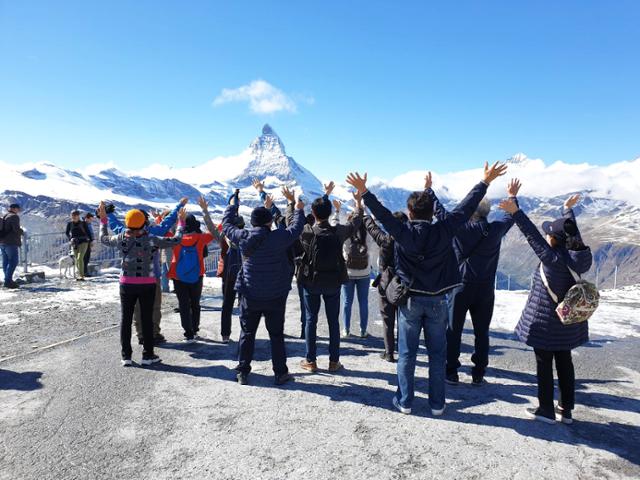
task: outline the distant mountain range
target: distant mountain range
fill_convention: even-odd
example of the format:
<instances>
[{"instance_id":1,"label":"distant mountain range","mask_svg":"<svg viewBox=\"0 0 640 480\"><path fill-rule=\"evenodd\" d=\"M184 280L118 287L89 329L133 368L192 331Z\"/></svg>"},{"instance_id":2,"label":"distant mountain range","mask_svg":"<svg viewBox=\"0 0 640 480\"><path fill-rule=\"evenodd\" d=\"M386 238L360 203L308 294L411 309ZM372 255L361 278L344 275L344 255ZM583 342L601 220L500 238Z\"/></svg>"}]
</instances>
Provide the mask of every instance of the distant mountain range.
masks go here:
<instances>
[{"instance_id":1,"label":"distant mountain range","mask_svg":"<svg viewBox=\"0 0 640 480\"><path fill-rule=\"evenodd\" d=\"M200 195L205 195L215 216L220 216L233 189L240 188L244 215L258 204L258 197L250 182L255 178L263 179L267 189L281 202L280 188L285 185L295 188L309 201L323 193L321 180L287 154L282 140L269 125L264 125L261 134L239 155L231 157L218 157L199 166L188 168L175 168L163 165L152 165L141 171L126 173L112 166L105 168L90 167L81 172L63 169L48 163L15 166L0 162L0 202L19 201L25 209L24 223L33 233L60 230L72 209L93 210L100 200L110 200L121 211L133 207L164 209L185 195L194 201ZM506 160L510 165L509 177L516 176L524 180L520 204L536 223L557 215L564 200L570 193L581 192L585 197L577 210L579 223L584 236L594 250L595 266L589 276L595 279L596 271L600 285L611 286L615 269L618 265L618 285L640 283L640 158L603 167L584 164L574 165L558 162L548 166L541 160L529 159L523 154L517 154ZM537 261L515 227L506 238L499 268L498 287L526 288ZM391 210L404 210L409 191L421 189L425 171L412 171L389 180L371 181L371 189ZM434 187L445 205L452 207L481 177L481 168L442 174L434 172ZM493 202L504 196L507 179L503 178L492 185L489 195ZM350 205L351 196L345 185L337 185L335 196Z\"/></svg>"}]
</instances>

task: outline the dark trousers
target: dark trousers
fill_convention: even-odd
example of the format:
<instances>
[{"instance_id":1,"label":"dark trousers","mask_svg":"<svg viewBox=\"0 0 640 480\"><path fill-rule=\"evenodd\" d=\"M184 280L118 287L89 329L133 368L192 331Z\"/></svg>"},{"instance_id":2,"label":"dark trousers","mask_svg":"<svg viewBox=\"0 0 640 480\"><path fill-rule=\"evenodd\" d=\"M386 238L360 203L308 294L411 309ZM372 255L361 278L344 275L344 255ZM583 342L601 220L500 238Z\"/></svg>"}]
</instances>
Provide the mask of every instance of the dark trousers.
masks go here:
<instances>
[{"instance_id":1,"label":"dark trousers","mask_svg":"<svg viewBox=\"0 0 640 480\"><path fill-rule=\"evenodd\" d=\"M494 285L490 284L466 284L455 289L452 293L450 304L450 316L447 331L447 375L455 374L461 365L459 361L462 334L467 312L470 312L474 333L474 352L471 358L474 365L471 374L484 376L489 358L489 330L494 307L495 296Z\"/></svg>"},{"instance_id":2,"label":"dark trousers","mask_svg":"<svg viewBox=\"0 0 640 480\"><path fill-rule=\"evenodd\" d=\"M221 336L227 337L231 335L232 317L233 309L236 298L235 284L237 279L237 275L229 275L226 271L223 275L222 285L223 297L223 302L221 316Z\"/></svg>"},{"instance_id":3,"label":"dark trousers","mask_svg":"<svg viewBox=\"0 0 640 480\"><path fill-rule=\"evenodd\" d=\"M297 289L299 298L300 308L300 313L301 333L305 335L305 326L306 322L304 296L304 289L301 283L297 281Z\"/></svg>"},{"instance_id":4,"label":"dark trousers","mask_svg":"<svg viewBox=\"0 0 640 480\"><path fill-rule=\"evenodd\" d=\"M395 328L397 312L397 307L388 302L385 296L379 295L380 312L382 317L383 325L383 337L385 349L385 353L389 355L393 355L395 350Z\"/></svg>"},{"instance_id":5,"label":"dark trousers","mask_svg":"<svg viewBox=\"0 0 640 480\"><path fill-rule=\"evenodd\" d=\"M267 301L250 300L245 297L240 298L240 316L241 332L239 342L239 363L235 370L248 374L251 370L251 363L254 353L256 334L262 315L265 319L265 323L270 339L273 370L276 375L287 373L285 341L284 340L284 326L287 295L283 297Z\"/></svg>"},{"instance_id":6,"label":"dark trousers","mask_svg":"<svg viewBox=\"0 0 640 480\"><path fill-rule=\"evenodd\" d=\"M148 358L154 355L153 319L153 307L156 291L156 284L120 284L121 313L121 323L120 327L121 351L123 359L130 359L132 354L131 340L132 326L135 305L139 301L141 309L141 319L143 335L143 358Z\"/></svg>"},{"instance_id":7,"label":"dark trousers","mask_svg":"<svg viewBox=\"0 0 640 480\"><path fill-rule=\"evenodd\" d=\"M564 351L549 351L538 349L534 349L537 365L538 397L540 409L550 413L554 411L554 391L553 360L555 359L560 394L558 403L560 407L566 410L573 410L575 405L575 375L571 352L570 350Z\"/></svg>"},{"instance_id":8,"label":"dark trousers","mask_svg":"<svg viewBox=\"0 0 640 480\"><path fill-rule=\"evenodd\" d=\"M89 242L87 246L87 249L84 256L84 268L85 276L87 276L88 272L88 266L90 262L91 254L91 243Z\"/></svg>"},{"instance_id":9,"label":"dark trousers","mask_svg":"<svg viewBox=\"0 0 640 480\"><path fill-rule=\"evenodd\" d=\"M340 336L340 330L339 317L341 286L333 288L322 288L304 287L303 292L305 307L305 327L306 359L310 362L315 362L317 357L316 338L318 316L321 304L321 300L324 300L326 317L327 317L329 329L329 358L331 362L339 362Z\"/></svg>"},{"instance_id":10,"label":"dark trousers","mask_svg":"<svg viewBox=\"0 0 640 480\"><path fill-rule=\"evenodd\" d=\"M188 283L173 279L174 289L178 298L181 322L184 332L184 336L189 339L194 337L199 330L201 307L200 303L203 285L203 279L201 276L198 281L194 283Z\"/></svg>"}]
</instances>

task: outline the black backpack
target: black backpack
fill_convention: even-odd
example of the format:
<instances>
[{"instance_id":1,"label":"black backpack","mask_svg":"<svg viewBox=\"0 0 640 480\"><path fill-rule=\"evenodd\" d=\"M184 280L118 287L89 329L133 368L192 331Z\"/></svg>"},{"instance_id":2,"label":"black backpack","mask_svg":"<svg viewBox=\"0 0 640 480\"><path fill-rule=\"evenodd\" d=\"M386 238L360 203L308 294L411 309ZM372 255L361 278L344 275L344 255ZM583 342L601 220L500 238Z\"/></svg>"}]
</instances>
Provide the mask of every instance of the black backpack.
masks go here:
<instances>
[{"instance_id":1,"label":"black backpack","mask_svg":"<svg viewBox=\"0 0 640 480\"><path fill-rule=\"evenodd\" d=\"M366 240L363 242L354 236L351 239L347 255L347 261L346 263L348 268L354 270L366 270L369 266L369 257L368 248L366 244Z\"/></svg>"},{"instance_id":2,"label":"black backpack","mask_svg":"<svg viewBox=\"0 0 640 480\"><path fill-rule=\"evenodd\" d=\"M344 259L342 253L342 243L339 238L334 227L324 228L319 228L314 226L312 228L314 235L308 250L304 253L302 274L311 285L317 287L338 287L345 279L345 268Z\"/></svg>"},{"instance_id":3,"label":"black backpack","mask_svg":"<svg viewBox=\"0 0 640 480\"><path fill-rule=\"evenodd\" d=\"M9 214L3 215L5 216L0 217L0 238L4 238L8 233L9 232L5 230L5 220L8 215Z\"/></svg>"}]
</instances>

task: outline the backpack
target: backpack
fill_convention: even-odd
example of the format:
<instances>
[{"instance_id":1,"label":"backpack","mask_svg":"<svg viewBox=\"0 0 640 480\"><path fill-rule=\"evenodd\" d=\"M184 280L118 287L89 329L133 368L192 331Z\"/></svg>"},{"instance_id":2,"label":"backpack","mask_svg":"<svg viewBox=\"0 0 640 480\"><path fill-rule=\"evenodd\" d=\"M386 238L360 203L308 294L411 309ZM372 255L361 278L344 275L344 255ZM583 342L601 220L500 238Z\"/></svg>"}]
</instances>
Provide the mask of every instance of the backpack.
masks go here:
<instances>
[{"instance_id":1,"label":"backpack","mask_svg":"<svg viewBox=\"0 0 640 480\"><path fill-rule=\"evenodd\" d=\"M369 254L366 242L357 241L356 237L352 237L350 243L348 250L346 263L348 268L354 270L366 270L369 266Z\"/></svg>"},{"instance_id":2,"label":"backpack","mask_svg":"<svg viewBox=\"0 0 640 480\"><path fill-rule=\"evenodd\" d=\"M181 246L180 255L176 267L176 274L179 281L192 284L198 282L201 275L200 260L196 243L194 246Z\"/></svg>"},{"instance_id":3,"label":"backpack","mask_svg":"<svg viewBox=\"0 0 640 480\"><path fill-rule=\"evenodd\" d=\"M314 234L308 252L304 253L302 274L313 286L320 287L337 287L344 281L345 269L344 260L342 252L342 243L339 238L334 227L322 229L314 226L312 229Z\"/></svg>"},{"instance_id":4,"label":"backpack","mask_svg":"<svg viewBox=\"0 0 640 480\"><path fill-rule=\"evenodd\" d=\"M8 233L7 229L6 231L5 228L5 220L8 215L8 214L5 215L1 217L0 218L0 238L4 238Z\"/></svg>"},{"instance_id":5,"label":"backpack","mask_svg":"<svg viewBox=\"0 0 640 480\"><path fill-rule=\"evenodd\" d=\"M567 268L576 282L567 292L562 302L558 302L558 297L550 288L541 262L540 267L540 275L542 281L553 301L559 305L556 308L556 312L561 322L565 325L569 325L586 321L593 315L599 304L599 293L595 285L582 279L577 273L567 266Z\"/></svg>"}]
</instances>

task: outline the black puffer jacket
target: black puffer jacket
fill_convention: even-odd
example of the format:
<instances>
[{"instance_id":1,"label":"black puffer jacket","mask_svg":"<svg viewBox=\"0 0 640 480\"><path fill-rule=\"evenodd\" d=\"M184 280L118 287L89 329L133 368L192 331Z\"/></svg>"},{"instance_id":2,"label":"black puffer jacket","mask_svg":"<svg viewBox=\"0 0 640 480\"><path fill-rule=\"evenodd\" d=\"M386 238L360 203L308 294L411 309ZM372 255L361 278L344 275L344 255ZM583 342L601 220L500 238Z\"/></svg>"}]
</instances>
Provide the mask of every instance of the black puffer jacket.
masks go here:
<instances>
[{"instance_id":1,"label":"black puffer jacket","mask_svg":"<svg viewBox=\"0 0 640 480\"><path fill-rule=\"evenodd\" d=\"M570 325L563 325L555 311L557 304L553 301L541 279L539 268L534 273L533 285L515 332L521 341L534 348L551 351L565 351L578 347L588 341L588 321ZM575 282L567 266L579 274L587 273L592 263L592 253L588 247L578 251L568 250L563 246L551 247L527 216L520 209L512 216L541 262L550 287L561 301ZM575 220L571 209L564 216Z\"/></svg>"}]
</instances>

